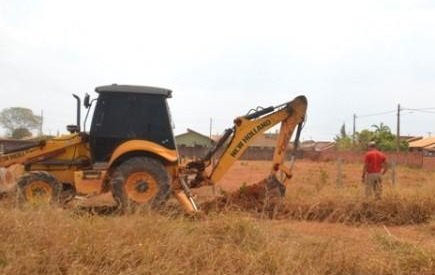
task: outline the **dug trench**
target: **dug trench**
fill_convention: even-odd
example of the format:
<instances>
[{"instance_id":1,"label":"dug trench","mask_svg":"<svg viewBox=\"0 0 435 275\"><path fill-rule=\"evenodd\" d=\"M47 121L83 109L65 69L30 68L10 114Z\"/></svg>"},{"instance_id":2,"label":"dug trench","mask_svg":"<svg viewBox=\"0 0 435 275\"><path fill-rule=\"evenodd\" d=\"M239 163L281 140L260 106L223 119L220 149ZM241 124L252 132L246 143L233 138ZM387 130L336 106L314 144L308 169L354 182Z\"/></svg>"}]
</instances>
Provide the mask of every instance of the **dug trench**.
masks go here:
<instances>
[{"instance_id":1,"label":"dug trench","mask_svg":"<svg viewBox=\"0 0 435 275\"><path fill-rule=\"evenodd\" d=\"M435 203L428 199L424 200L409 200L402 198L387 198L380 200L360 200L348 201L332 199L327 199L314 203L293 203L285 198L278 197L275 195L267 196L266 184L265 180L249 186L244 186L235 192L231 193L224 193L220 196L208 201L202 203L200 207L205 214L222 213L234 211L240 211L249 213L259 218L264 218L280 220L316 221L320 222L341 223L349 225L374 224L397 225L405 225L425 223L430 221L435 209Z\"/></svg>"},{"instance_id":2,"label":"dug trench","mask_svg":"<svg viewBox=\"0 0 435 275\"><path fill-rule=\"evenodd\" d=\"M404 225L420 224L429 222L435 211L435 202L429 199L416 200L393 197L387 197L381 200L339 200L335 198L325 199L314 203L306 202L292 202L288 198L279 196L276 192L270 192L266 187L266 179L256 184L244 186L233 192L229 193L222 192L219 196L215 196L199 202L199 208L203 217L219 214L228 214L233 212L244 213L253 217L261 219L307 221L338 223L357 226L365 224ZM77 213L87 213L101 215L120 215L114 205L82 205L71 209ZM170 200L164 208L151 210L169 216L175 216L186 215L176 201ZM135 210L146 212L151 209L140 208Z\"/></svg>"},{"instance_id":3,"label":"dug trench","mask_svg":"<svg viewBox=\"0 0 435 275\"><path fill-rule=\"evenodd\" d=\"M244 213L253 217L261 219L307 221L338 223L356 226L366 224L402 225L420 224L429 222L435 211L435 202L429 199L415 200L400 198L386 198L378 201L354 200L350 201L333 199L324 199L315 203L303 202L292 202L287 198L274 195L267 196L265 181L242 187L234 192L228 193L223 192L218 196L199 202L199 206L202 215L206 217L210 215L234 213ZM73 202L61 207L69 210L78 215L112 215L116 216L120 214L119 210L106 198L98 203L89 203ZM158 212L163 215L174 216L186 215L176 201L171 200L161 209L152 211ZM17 208L16 197L11 193L2 195L0 207L5 208ZM151 209L139 208L135 210L146 212Z\"/></svg>"},{"instance_id":4,"label":"dug trench","mask_svg":"<svg viewBox=\"0 0 435 275\"><path fill-rule=\"evenodd\" d=\"M266 191L266 179L255 184L241 187L231 192L223 192L218 196L210 196L198 202L201 213L205 215L223 214L233 212L240 212L263 219L309 221L336 223L351 225L374 224L397 225L408 225L425 223L429 222L435 213L435 202L428 198L413 199L404 197L386 197L381 200L351 200L339 199L335 197L323 198L317 201L293 201L286 197L281 197L272 192L272 196L265 195L271 193ZM117 207L113 205L110 192L92 200L81 201L75 200L61 207L68 209L77 214L108 215L120 215ZM0 208L17 208L17 204L15 192L0 193ZM157 210L164 215L179 216L185 214L175 200L170 200L163 209ZM150 211L143 208L138 211Z\"/></svg>"}]
</instances>

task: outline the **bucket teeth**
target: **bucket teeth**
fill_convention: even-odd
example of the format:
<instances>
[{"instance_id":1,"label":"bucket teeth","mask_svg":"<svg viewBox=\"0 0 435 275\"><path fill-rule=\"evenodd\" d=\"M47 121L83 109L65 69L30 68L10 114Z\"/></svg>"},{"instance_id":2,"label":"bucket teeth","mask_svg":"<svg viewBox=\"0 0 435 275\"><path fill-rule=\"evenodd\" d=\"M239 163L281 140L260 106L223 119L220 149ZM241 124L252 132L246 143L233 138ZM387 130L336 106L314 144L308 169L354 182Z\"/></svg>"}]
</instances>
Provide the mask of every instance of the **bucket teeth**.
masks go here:
<instances>
[{"instance_id":1,"label":"bucket teeth","mask_svg":"<svg viewBox=\"0 0 435 275\"><path fill-rule=\"evenodd\" d=\"M286 186L277 179L275 175L272 175L268 177L266 181L266 191L268 195L269 196L273 196L277 195L284 198L286 190Z\"/></svg>"}]
</instances>

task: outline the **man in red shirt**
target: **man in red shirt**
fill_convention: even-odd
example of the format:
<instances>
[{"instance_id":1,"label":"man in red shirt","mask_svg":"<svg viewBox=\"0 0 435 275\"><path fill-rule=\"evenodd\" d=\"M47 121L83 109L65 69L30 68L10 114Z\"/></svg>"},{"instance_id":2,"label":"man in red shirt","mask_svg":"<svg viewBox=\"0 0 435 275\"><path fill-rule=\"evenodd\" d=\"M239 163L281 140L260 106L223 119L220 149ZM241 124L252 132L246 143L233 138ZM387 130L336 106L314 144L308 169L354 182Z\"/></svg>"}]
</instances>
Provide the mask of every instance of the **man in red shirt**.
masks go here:
<instances>
[{"instance_id":1,"label":"man in red shirt","mask_svg":"<svg viewBox=\"0 0 435 275\"><path fill-rule=\"evenodd\" d=\"M380 199L382 194L382 175L384 175L388 169L388 166L386 156L382 152L378 151L376 147L376 143L372 141L368 145L368 151L364 157L364 164L362 174L362 181L366 184L365 189L365 194L367 198L371 196L373 192L376 199Z\"/></svg>"}]
</instances>

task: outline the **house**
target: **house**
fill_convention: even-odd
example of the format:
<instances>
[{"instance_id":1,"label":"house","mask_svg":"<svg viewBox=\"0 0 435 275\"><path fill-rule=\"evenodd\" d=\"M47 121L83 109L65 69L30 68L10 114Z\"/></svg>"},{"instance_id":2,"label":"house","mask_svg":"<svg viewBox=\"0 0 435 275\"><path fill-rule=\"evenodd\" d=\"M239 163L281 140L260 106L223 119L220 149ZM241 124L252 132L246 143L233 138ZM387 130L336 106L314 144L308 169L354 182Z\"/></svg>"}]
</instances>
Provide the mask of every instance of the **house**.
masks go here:
<instances>
[{"instance_id":1,"label":"house","mask_svg":"<svg viewBox=\"0 0 435 275\"><path fill-rule=\"evenodd\" d=\"M308 140L304 140L306 141L302 141L299 147L300 150L308 152L312 151L316 152L331 151L335 151L336 149L336 143L332 141L320 141Z\"/></svg>"},{"instance_id":2,"label":"house","mask_svg":"<svg viewBox=\"0 0 435 275\"><path fill-rule=\"evenodd\" d=\"M419 152L427 150L433 148L435 145L435 137L426 137L428 138L424 138L416 140L409 142L409 151L412 152Z\"/></svg>"},{"instance_id":3,"label":"house","mask_svg":"<svg viewBox=\"0 0 435 275\"><path fill-rule=\"evenodd\" d=\"M421 136L400 136L400 140L402 141L406 141L408 144L415 141L423 139L423 137Z\"/></svg>"},{"instance_id":4,"label":"house","mask_svg":"<svg viewBox=\"0 0 435 275\"><path fill-rule=\"evenodd\" d=\"M278 134L276 133L265 133L261 135L259 135L253 139L251 143L249 144L249 148L255 149L257 150L274 148L276 145L277 140L278 138Z\"/></svg>"},{"instance_id":5,"label":"house","mask_svg":"<svg viewBox=\"0 0 435 275\"><path fill-rule=\"evenodd\" d=\"M332 141L317 141L315 144L314 150L320 152L331 151L335 151L336 149L336 142Z\"/></svg>"},{"instance_id":6,"label":"house","mask_svg":"<svg viewBox=\"0 0 435 275\"><path fill-rule=\"evenodd\" d=\"M273 156L279 137L279 133L264 133L259 135L253 139L250 143L248 148L242 156L241 160L272 160ZM287 146L287 154L292 154L294 146L293 142L289 142ZM300 143L298 149L298 156L300 157L302 156L301 151L304 147L304 144Z\"/></svg>"},{"instance_id":7,"label":"house","mask_svg":"<svg viewBox=\"0 0 435 275\"><path fill-rule=\"evenodd\" d=\"M216 142L207 136L195 131L191 129L187 129L187 132L180 134L175 136L175 140L178 147L210 147Z\"/></svg>"},{"instance_id":8,"label":"house","mask_svg":"<svg viewBox=\"0 0 435 275\"><path fill-rule=\"evenodd\" d=\"M299 148L304 151L315 151L315 147L316 143L314 140L305 140L300 143Z\"/></svg>"},{"instance_id":9,"label":"house","mask_svg":"<svg viewBox=\"0 0 435 275\"><path fill-rule=\"evenodd\" d=\"M182 159L194 159L203 157L206 153L215 143L215 141L209 137L191 129L187 129L187 132L180 134L175 136L175 141L178 149L179 155Z\"/></svg>"}]
</instances>

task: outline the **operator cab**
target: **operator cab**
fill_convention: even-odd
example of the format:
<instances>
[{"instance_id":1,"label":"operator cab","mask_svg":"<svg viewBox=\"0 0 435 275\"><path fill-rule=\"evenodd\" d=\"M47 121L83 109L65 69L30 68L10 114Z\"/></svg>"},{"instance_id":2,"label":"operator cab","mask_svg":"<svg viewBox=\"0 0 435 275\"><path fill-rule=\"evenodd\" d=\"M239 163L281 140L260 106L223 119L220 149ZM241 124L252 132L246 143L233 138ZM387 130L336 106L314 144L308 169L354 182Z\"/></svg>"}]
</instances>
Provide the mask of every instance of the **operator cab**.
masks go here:
<instances>
[{"instance_id":1,"label":"operator cab","mask_svg":"<svg viewBox=\"0 0 435 275\"><path fill-rule=\"evenodd\" d=\"M98 86L95 90L99 95L92 120L90 131L90 147L93 162L107 162L116 148L121 144L130 140L144 140L152 142L171 150L175 150L175 143L171 124L171 120L166 99L171 97L172 91L167 89L144 86L120 85Z\"/></svg>"}]
</instances>

